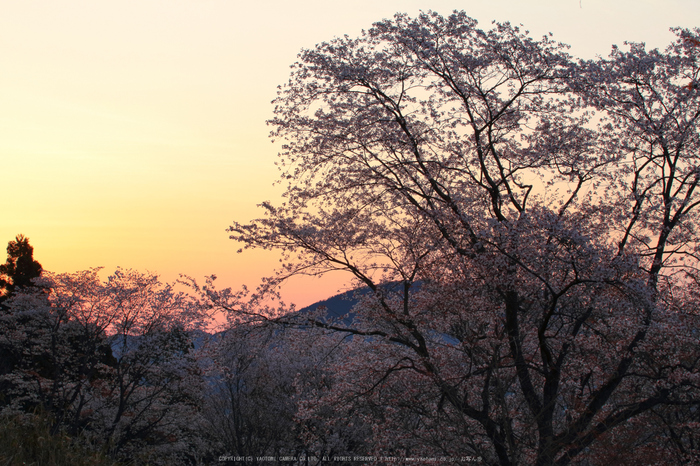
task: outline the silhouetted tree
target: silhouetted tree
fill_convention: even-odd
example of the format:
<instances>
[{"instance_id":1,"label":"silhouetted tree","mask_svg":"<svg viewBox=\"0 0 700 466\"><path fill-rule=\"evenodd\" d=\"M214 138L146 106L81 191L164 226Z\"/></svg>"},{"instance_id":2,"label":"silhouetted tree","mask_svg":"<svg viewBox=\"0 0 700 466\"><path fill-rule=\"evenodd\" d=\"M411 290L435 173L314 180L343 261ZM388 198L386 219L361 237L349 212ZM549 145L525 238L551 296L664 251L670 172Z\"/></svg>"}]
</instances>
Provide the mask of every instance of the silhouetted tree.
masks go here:
<instances>
[{"instance_id":1,"label":"silhouetted tree","mask_svg":"<svg viewBox=\"0 0 700 466\"><path fill-rule=\"evenodd\" d=\"M9 242L7 248L8 256L5 264L0 265L0 312L8 310L7 300L20 288L27 288L33 285L32 280L42 275L42 265L33 259L33 248L26 237L20 234L16 236L15 240ZM20 356L12 345L0 341L0 376L11 373L20 361ZM5 403L6 397L7 383L0 381L0 403Z\"/></svg>"},{"instance_id":2,"label":"silhouetted tree","mask_svg":"<svg viewBox=\"0 0 700 466\"><path fill-rule=\"evenodd\" d=\"M16 236L15 240L9 242L7 247L8 257L6 263L0 266L0 303L5 300L14 293L16 289L32 286L32 280L40 276L42 272L42 267L40 263L33 258L33 248L29 243L29 239L20 234Z\"/></svg>"}]
</instances>

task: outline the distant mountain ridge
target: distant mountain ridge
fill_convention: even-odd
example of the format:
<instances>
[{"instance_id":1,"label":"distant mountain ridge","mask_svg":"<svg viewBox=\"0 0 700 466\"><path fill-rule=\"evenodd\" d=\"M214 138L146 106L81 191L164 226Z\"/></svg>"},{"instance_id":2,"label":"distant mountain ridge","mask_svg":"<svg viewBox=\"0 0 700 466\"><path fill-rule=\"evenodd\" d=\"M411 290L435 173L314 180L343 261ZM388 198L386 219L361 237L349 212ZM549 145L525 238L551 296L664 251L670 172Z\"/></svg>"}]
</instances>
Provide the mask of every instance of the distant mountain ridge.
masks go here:
<instances>
[{"instance_id":1,"label":"distant mountain ridge","mask_svg":"<svg viewBox=\"0 0 700 466\"><path fill-rule=\"evenodd\" d=\"M295 313L301 315L307 314L322 308L326 308L326 320L340 322L348 325L352 323L356 314L352 310L359 301L358 295L366 295L371 291L367 288L362 289L357 289L348 291L317 302L303 308Z\"/></svg>"},{"instance_id":2,"label":"distant mountain ridge","mask_svg":"<svg viewBox=\"0 0 700 466\"><path fill-rule=\"evenodd\" d=\"M373 292L367 287L361 287L347 291L317 302L303 308L296 312L299 314L305 314L317 310L320 306L327 309L327 315L328 320L341 321L345 324L351 324L356 314L352 310L361 297ZM391 291L396 291L396 289L403 286L403 282L393 282L381 285L381 288ZM421 288L421 281L413 283L412 288L414 291Z\"/></svg>"}]
</instances>

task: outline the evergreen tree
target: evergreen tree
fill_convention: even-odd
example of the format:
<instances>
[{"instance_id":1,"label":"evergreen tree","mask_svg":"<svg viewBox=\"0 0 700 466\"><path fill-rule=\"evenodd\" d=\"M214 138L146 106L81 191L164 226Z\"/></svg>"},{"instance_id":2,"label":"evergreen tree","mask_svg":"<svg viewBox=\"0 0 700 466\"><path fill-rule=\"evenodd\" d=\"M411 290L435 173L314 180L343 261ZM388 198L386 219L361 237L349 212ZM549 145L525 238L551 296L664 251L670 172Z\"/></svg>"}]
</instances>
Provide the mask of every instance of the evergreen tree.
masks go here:
<instances>
[{"instance_id":1,"label":"evergreen tree","mask_svg":"<svg viewBox=\"0 0 700 466\"><path fill-rule=\"evenodd\" d=\"M29 239L20 234L16 236L15 240L8 243L7 249L8 255L6 263L0 266L0 302L3 301L13 294L17 289L32 286L32 280L42 275L42 267L40 263L33 259L33 248L29 243Z\"/></svg>"}]
</instances>

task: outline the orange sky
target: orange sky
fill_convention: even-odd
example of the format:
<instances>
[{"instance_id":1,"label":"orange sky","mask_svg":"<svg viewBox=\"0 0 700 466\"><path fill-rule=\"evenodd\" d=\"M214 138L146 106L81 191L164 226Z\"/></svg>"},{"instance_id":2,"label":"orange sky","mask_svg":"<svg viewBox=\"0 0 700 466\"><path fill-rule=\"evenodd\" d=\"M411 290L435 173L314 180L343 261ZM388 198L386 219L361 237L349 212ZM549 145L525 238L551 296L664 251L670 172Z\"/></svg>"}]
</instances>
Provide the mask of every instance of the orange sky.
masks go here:
<instances>
[{"instance_id":1,"label":"orange sky","mask_svg":"<svg viewBox=\"0 0 700 466\"><path fill-rule=\"evenodd\" d=\"M271 273L278 262L274 253L235 252L241 246L228 239L226 229L233 220L244 222L260 215L258 202L279 199L279 189L272 186L278 173L273 164L278 149L269 140L265 119L270 118L277 85L286 81L298 50L342 34L356 36L373 22L402 11L414 15L420 10L432 9L445 15L455 9L463 9L486 29L492 19L522 23L536 36L552 31L555 39L572 45L571 53L586 58L608 54L611 44L626 40L645 41L649 47L663 47L671 41L670 26L692 27L700 24L700 2L693 0L587 0L333 1L329 0L240 2L233 0L60 0L24 0L0 4L0 146L2 205L0 216L0 245L21 233L29 237L44 268L56 272L71 272L100 265L110 272L117 266L157 272L167 281L183 273L199 278L213 273L220 277L220 285L255 287L260 277ZM342 285L342 276L323 281L296 280L282 291L286 299L302 306L335 293Z\"/></svg>"}]
</instances>

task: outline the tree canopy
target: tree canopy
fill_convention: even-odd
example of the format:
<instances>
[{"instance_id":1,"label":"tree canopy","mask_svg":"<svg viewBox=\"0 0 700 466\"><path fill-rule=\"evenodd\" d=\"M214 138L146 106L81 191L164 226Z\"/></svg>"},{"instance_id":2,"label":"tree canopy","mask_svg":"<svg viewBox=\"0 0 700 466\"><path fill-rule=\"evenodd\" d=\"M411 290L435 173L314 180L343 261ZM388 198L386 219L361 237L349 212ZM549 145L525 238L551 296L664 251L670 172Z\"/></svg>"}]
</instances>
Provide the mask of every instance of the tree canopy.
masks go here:
<instances>
[{"instance_id":1,"label":"tree canopy","mask_svg":"<svg viewBox=\"0 0 700 466\"><path fill-rule=\"evenodd\" d=\"M301 52L288 83L279 89L271 138L284 142L279 161L287 188L283 205L263 204L267 215L248 224L234 223L231 237L249 247L283 250L287 259L262 292L271 289L291 275L343 270L374 292L360 299L352 324L311 318L305 322L334 335L352 335L342 369L347 378L325 400L376 425L376 452L388 448L406 452L419 448L456 456L475 455L492 464L553 464L618 462L615 452L627 454L625 461L688 460L698 453L697 421L700 385L698 344L698 185L700 175L698 30L673 29L678 39L662 52L637 43L614 47L609 57L582 61L569 55L566 46L546 37L537 40L508 22L484 31L462 11L446 17L430 12L412 18L402 14L377 23L358 38L340 37ZM240 320L265 318L247 308L240 312L230 299L225 307Z\"/></svg>"}]
</instances>

